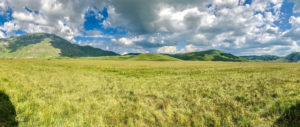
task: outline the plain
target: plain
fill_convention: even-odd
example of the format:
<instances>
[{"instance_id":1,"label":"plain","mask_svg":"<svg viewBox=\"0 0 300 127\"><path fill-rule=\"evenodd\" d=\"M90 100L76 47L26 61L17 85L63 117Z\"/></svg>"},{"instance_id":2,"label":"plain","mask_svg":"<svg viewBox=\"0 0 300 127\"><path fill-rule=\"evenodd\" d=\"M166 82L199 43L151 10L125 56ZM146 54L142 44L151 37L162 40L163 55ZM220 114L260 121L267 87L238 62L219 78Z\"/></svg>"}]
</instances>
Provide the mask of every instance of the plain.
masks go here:
<instances>
[{"instance_id":1,"label":"plain","mask_svg":"<svg viewBox=\"0 0 300 127\"><path fill-rule=\"evenodd\" d=\"M299 124L300 90L300 63L262 63L246 62L242 63L236 62L206 62L166 61L161 62L141 61L118 61L71 59L9 59L0 61L0 90L7 95L15 109L16 122L7 121L7 125L17 123L20 127L27 126L76 126L80 127L85 126L251 126L255 127L262 126L291 126Z\"/></svg>"}]
</instances>

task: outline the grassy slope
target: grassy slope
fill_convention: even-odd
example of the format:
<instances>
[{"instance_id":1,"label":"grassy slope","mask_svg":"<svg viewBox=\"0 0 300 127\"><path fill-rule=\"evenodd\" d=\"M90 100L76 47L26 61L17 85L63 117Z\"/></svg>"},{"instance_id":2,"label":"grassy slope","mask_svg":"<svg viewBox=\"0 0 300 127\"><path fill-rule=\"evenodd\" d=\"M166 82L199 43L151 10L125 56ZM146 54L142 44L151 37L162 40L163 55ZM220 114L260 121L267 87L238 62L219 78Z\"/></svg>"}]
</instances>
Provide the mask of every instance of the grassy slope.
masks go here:
<instances>
[{"instance_id":1,"label":"grassy slope","mask_svg":"<svg viewBox=\"0 0 300 127\"><path fill-rule=\"evenodd\" d=\"M12 58L44 58L59 57L61 52L60 50L51 46L50 39L46 39L39 43L33 45L29 45L21 48L16 51L11 53L3 54L3 56L1 57Z\"/></svg>"},{"instance_id":2,"label":"grassy slope","mask_svg":"<svg viewBox=\"0 0 300 127\"><path fill-rule=\"evenodd\" d=\"M247 59L246 59L232 55L233 54L226 53L222 51L216 50L206 50L208 51L196 52L187 53L171 55L172 56L179 59L193 61L247 61Z\"/></svg>"},{"instance_id":3,"label":"grassy slope","mask_svg":"<svg viewBox=\"0 0 300 127\"><path fill-rule=\"evenodd\" d=\"M131 58L130 59L130 60L143 61L179 61L179 59L165 55L157 54L148 53L144 53L144 54L137 55Z\"/></svg>"},{"instance_id":4,"label":"grassy slope","mask_svg":"<svg viewBox=\"0 0 300 127\"><path fill-rule=\"evenodd\" d=\"M266 61L281 62L300 62L300 52L295 52L293 53L292 53L284 57L282 57L271 55L254 56L240 56L247 59L251 61L260 62Z\"/></svg>"},{"instance_id":5,"label":"grassy slope","mask_svg":"<svg viewBox=\"0 0 300 127\"><path fill-rule=\"evenodd\" d=\"M90 59L107 60L121 60L138 61L179 61L181 60L170 56L158 54L146 53L143 54L135 55L118 56L108 56L96 58L84 58L86 59Z\"/></svg>"},{"instance_id":6,"label":"grassy slope","mask_svg":"<svg viewBox=\"0 0 300 127\"><path fill-rule=\"evenodd\" d=\"M27 126L128 126L251 126L255 127L260 126L269 127L273 125L280 125L289 119L285 116L292 116L291 111L300 100L300 65L296 63L244 63L242 66L233 62L185 62L181 61L163 62L121 61L78 60L0 60L0 90L10 97L10 100L15 107L18 122L20 127ZM294 117L297 121L299 118Z\"/></svg>"},{"instance_id":7,"label":"grassy slope","mask_svg":"<svg viewBox=\"0 0 300 127\"><path fill-rule=\"evenodd\" d=\"M291 62L300 62L300 52L296 52L292 53L286 56L285 59L286 61Z\"/></svg>"},{"instance_id":8,"label":"grassy slope","mask_svg":"<svg viewBox=\"0 0 300 127\"><path fill-rule=\"evenodd\" d=\"M89 57L102 56L112 56L119 55L113 52L107 51L106 51L88 46L81 46L73 44L55 35L49 34L38 33L36 34L29 34L2 40L0 40L0 58L44 58L67 57L86 57L91 56Z\"/></svg>"},{"instance_id":9,"label":"grassy slope","mask_svg":"<svg viewBox=\"0 0 300 127\"><path fill-rule=\"evenodd\" d=\"M281 57L273 55L263 55L261 56L240 56L243 58L247 59L251 61L259 62L268 61L277 61L281 59Z\"/></svg>"}]
</instances>

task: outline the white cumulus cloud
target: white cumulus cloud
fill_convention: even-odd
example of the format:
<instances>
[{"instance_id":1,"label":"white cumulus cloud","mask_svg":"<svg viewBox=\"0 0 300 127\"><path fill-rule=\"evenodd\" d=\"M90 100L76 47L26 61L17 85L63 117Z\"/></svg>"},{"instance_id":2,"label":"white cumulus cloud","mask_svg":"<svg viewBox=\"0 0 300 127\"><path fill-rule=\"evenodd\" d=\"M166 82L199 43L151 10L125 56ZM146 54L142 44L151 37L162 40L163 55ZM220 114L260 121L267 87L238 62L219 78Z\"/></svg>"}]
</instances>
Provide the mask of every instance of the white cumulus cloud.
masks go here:
<instances>
[{"instance_id":1,"label":"white cumulus cloud","mask_svg":"<svg viewBox=\"0 0 300 127\"><path fill-rule=\"evenodd\" d=\"M254 54L274 53L279 54L286 54L286 51L297 51L297 43L300 39L296 34L300 32L299 18L294 16L290 18L291 29L283 31L274 22L280 22L281 8L284 0L252 0L251 4L244 5L245 0L4 0L0 2L0 8L11 8L13 20L3 24L0 28L1 30L11 32L19 29L28 33L37 32L45 32L57 34L71 41L75 42L75 37L86 37L104 38L108 40L91 41L87 41L86 44L93 44L93 46L105 47L107 49L119 52L151 52L172 53L196 51L204 49L214 48L229 51L240 55L253 53ZM105 6L108 11L108 17L102 24L104 28L112 28L121 27L127 30L127 35L112 35L106 34L99 30L86 31L83 26L85 14L91 7L96 7L101 11ZM295 4L294 11L300 11L300 2L297 0L292 0ZM187 47L176 47L180 43L185 43ZM0 37L7 37L8 34L0 32ZM103 15L98 14L95 18L102 19ZM5 13L4 9L0 9L0 13ZM85 44L82 40L80 43ZM28 11L29 8L32 12Z\"/></svg>"}]
</instances>

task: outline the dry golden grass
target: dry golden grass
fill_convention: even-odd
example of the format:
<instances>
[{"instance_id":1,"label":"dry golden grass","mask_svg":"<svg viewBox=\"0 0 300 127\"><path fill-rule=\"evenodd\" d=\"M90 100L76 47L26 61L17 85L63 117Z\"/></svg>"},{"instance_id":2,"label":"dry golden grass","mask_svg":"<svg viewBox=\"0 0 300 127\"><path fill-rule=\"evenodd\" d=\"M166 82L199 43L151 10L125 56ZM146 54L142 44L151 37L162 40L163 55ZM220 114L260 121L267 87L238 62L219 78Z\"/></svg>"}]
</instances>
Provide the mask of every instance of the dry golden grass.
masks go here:
<instances>
[{"instance_id":1,"label":"dry golden grass","mask_svg":"<svg viewBox=\"0 0 300 127\"><path fill-rule=\"evenodd\" d=\"M291 107L296 105L300 100L300 63L243 63L243 64L231 62L186 62L182 61L162 62L122 61L112 61L90 60L71 59L65 60L0 60L0 90L6 93L15 107L17 119L19 126L56 126L60 127L65 126L75 127L90 126L249 126L258 127L279 126L282 118Z\"/></svg>"}]
</instances>

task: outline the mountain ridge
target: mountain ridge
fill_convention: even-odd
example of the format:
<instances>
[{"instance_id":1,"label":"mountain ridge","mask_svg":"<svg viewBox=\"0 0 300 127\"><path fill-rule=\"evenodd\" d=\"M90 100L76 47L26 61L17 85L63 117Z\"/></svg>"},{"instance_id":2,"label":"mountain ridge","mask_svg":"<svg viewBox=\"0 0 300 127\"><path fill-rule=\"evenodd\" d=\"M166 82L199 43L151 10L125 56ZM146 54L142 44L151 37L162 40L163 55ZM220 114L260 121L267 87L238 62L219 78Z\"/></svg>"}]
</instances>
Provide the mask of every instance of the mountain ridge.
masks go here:
<instances>
[{"instance_id":1,"label":"mountain ridge","mask_svg":"<svg viewBox=\"0 0 300 127\"><path fill-rule=\"evenodd\" d=\"M112 57L100 58L106 60L106 59L117 60L142 60L149 61L147 60L162 61L175 61L179 60L194 61L227 61L240 62L244 61L263 62L300 62L300 52L295 52L283 57L272 55L266 55L258 56L254 55L250 56L236 56L219 50L213 49L204 51L183 53L177 54L170 54L138 53L127 53L124 57L114 52L100 49L89 46L82 46L75 44L73 44L66 40L54 34L42 33L32 33L4 39L0 39L0 58L62 58L67 57L71 58L82 57L93 57L110 56ZM117 55L119 57L113 57Z\"/></svg>"},{"instance_id":2,"label":"mountain ridge","mask_svg":"<svg viewBox=\"0 0 300 127\"><path fill-rule=\"evenodd\" d=\"M219 50L213 49L209 50L196 52L193 52L177 54L170 54L170 56L180 59L184 60L193 61L232 61L236 62L247 61L247 59L242 58Z\"/></svg>"},{"instance_id":3,"label":"mountain ridge","mask_svg":"<svg viewBox=\"0 0 300 127\"><path fill-rule=\"evenodd\" d=\"M243 58L245 58L249 60L249 61L258 62L300 62L300 52L293 52L285 56L268 55L262 55L258 56L260 55L244 56L240 56Z\"/></svg>"},{"instance_id":4,"label":"mountain ridge","mask_svg":"<svg viewBox=\"0 0 300 127\"><path fill-rule=\"evenodd\" d=\"M275 61L281 59L281 57L274 55L252 55L248 56L240 56L240 57L247 59L251 61L258 61L256 62L265 61Z\"/></svg>"},{"instance_id":5,"label":"mountain ridge","mask_svg":"<svg viewBox=\"0 0 300 127\"><path fill-rule=\"evenodd\" d=\"M3 39L0 40L0 58L45 58L68 57L86 57L109 56L113 56L120 55L111 51L107 51L89 46L82 46L75 44L73 44L66 40L58 36L53 34L43 33L34 33L32 34L28 34L20 36L16 36L11 38Z\"/></svg>"},{"instance_id":6,"label":"mountain ridge","mask_svg":"<svg viewBox=\"0 0 300 127\"><path fill-rule=\"evenodd\" d=\"M290 54L285 57L285 59L289 62L300 62L300 52L294 52Z\"/></svg>"}]
</instances>

